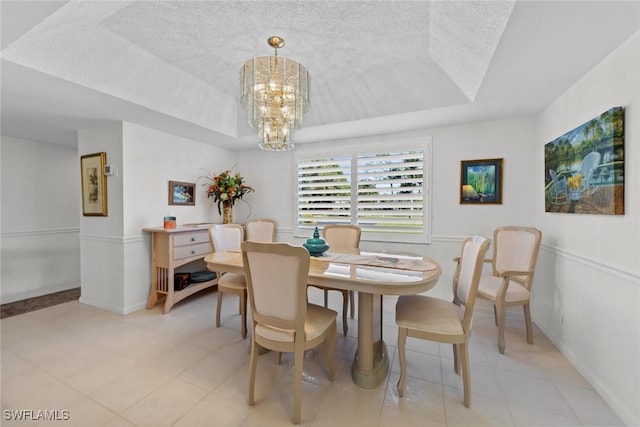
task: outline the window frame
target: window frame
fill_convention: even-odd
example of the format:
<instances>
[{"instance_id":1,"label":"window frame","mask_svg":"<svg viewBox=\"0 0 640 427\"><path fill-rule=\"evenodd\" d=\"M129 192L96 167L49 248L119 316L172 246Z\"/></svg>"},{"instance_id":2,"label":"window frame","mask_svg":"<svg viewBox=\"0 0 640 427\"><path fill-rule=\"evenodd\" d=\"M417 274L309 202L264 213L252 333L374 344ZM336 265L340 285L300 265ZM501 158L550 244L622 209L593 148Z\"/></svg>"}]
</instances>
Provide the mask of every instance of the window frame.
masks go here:
<instances>
[{"instance_id":1,"label":"window frame","mask_svg":"<svg viewBox=\"0 0 640 427\"><path fill-rule=\"evenodd\" d=\"M300 161L323 158L346 157L351 158L351 175L350 188L356 183L356 191L351 191L351 206L352 210L350 224L357 225L357 200L358 196L357 185L360 182L357 177L357 171L358 156L376 153L385 153L399 151L411 151L422 150L423 163L422 190L423 194L422 207L423 216L422 229L421 233L379 232L368 231L363 229L360 241L388 242L397 243L412 243L431 244L431 223L432 219L431 210L432 164L432 138L423 136L406 139L400 139L375 143L351 143L331 148L320 148L315 145L308 149L300 149L295 151L294 158L295 200L293 205L294 231L294 237L309 238L314 227L300 227L298 213L299 194L298 189L298 169Z\"/></svg>"}]
</instances>

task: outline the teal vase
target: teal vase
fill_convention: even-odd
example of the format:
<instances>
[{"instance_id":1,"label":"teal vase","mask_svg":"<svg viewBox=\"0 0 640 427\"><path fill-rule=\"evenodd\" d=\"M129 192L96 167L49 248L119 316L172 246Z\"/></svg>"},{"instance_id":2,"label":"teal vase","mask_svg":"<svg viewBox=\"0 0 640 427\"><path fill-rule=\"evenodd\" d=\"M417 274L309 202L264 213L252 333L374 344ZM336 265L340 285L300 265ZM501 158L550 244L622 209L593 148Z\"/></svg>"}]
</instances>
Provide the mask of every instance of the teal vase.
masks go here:
<instances>
[{"instance_id":1,"label":"teal vase","mask_svg":"<svg viewBox=\"0 0 640 427\"><path fill-rule=\"evenodd\" d=\"M329 246L319 235L318 227L316 226L313 234L313 238L308 239L302 246L307 249L311 256L322 256L324 252L328 250Z\"/></svg>"}]
</instances>

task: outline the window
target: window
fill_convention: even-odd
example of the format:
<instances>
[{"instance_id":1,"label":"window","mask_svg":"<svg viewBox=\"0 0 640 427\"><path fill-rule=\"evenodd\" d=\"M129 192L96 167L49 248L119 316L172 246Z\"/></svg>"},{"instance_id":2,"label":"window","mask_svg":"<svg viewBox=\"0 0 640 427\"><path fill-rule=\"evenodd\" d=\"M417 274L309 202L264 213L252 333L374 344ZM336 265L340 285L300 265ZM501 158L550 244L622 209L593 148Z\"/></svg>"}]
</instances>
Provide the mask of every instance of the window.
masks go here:
<instances>
[{"instance_id":1,"label":"window","mask_svg":"<svg viewBox=\"0 0 640 427\"><path fill-rule=\"evenodd\" d=\"M354 224L361 227L363 240L407 242L429 242L428 189L430 173L427 166L429 144L422 141L402 145L388 144L367 150L358 149L331 153L300 153L296 154L297 172L297 235L308 236L316 225L320 228L327 224Z\"/></svg>"}]
</instances>

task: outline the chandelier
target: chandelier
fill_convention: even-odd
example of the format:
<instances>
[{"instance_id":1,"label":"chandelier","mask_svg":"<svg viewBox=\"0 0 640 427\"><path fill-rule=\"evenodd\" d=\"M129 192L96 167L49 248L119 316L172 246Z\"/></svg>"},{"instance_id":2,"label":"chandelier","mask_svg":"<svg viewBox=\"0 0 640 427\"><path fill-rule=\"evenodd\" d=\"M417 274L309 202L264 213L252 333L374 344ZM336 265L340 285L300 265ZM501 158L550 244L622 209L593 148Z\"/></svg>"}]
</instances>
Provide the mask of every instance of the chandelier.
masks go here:
<instances>
[{"instance_id":1,"label":"chandelier","mask_svg":"<svg viewBox=\"0 0 640 427\"><path fill-rule=\"evenodd\" d=\"M278 57L278 49L284 47L286 41L278 36L268 38L268 44L275 49L275 55L254 58L245 62L240 72L241 95L240 100L242 106L247 110L250 126L257 128L261 140L259 147L266 150L279 151L289 150L293 148L293 134L295 129L300 129L302 122L302 115L307 112L310 106L310 77L306 68L297 62L287 58Z\"/></svg>"}]
</instances>

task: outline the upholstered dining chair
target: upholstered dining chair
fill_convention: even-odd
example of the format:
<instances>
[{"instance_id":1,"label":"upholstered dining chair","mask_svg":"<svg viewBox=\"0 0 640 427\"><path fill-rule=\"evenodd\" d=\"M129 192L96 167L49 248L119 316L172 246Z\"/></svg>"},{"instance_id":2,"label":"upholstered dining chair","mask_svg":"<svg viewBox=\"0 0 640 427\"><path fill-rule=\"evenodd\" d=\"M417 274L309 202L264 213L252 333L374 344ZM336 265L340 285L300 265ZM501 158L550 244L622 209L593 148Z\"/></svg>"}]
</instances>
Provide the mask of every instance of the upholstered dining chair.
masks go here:
<instances>
[{"instance_id":1,"label":"upholstered dining chair","mask_svg":"<svg viewBox=\"0 0 640 427\"><path fill-rule=\"evenodd\" d=\"M276 222L270 219L255 219L257 220L248 221L245 225L245 230L246 240L264 242L274 242L276 238Z\"/></svg>"},{"instance_id":2,"label":"upholstered dining chair","mask_svg":"<svg viewBox=\"0 0 640 427\"><path fill-rule=\"evenodd\" d=\"M323 238L329 246L329 251L336 251L358 249L361 235L361 230L359 226L351 225L334 224L324 226L322 233ZM324 291L324 306L328 308L328 291L334 290L342 293L343 299L343 309L342 313L343 329L343 334L346 336L348 332L347 313L350 305L350 317L355 319L355 298L354 291L341 290L327 287L314 285L316 287Z\"/></svg>"},{"instance_id":3,"label":"upholstered dining chair","mask_svg":"<svg viewBox=\"0 0 640 427\"><path fill-rule=\"evenodd\" d=\"M241 336L246 339L247 331L246 311L247 295L247 291L246 282L244 274L215 272L219 278L218 283L218 289L216 315L216 327L220 327L220 319L223 295L227 293L239 296L239 302L241 321ZM209 236L213 252L236 251L241 252L241 244L244 238L244 230L242 226L238 224L220 224L212 226L209 230Z\"/></svg>"},{"instance_id":4,"label":"upholstered dining chair","mask_svg":"<svg viewBox=\"0 0 640 427\"><path fill-rule=\"evenodd\" d=\"M281 363L281 352L294 352L294 400L292 421L297 424L301 418L301 399L304 352L327 341L328 374L331 381L335 379L336 372L333 361L333 356L336 337L336 312L307 302L307 283L310 261L310 256L307 250L301 246L294 246L288 243L269 243L246 241L242 244L242 253L252 315L251 353L249 382L248 405L255 404L255 384L259 346L277 352L277 362Z\"/></svg>"},{"instance_id":5,"label":"upholstered dining chair","mask_svg":"<svg viewBox=\"0 0 640 427\"><path fill-rule=\"evenodd\" d=\"M461 256L454 260L457 264L453 280L453 302L422 295L407 295L399 297L396 306L396 322L399 328L398 339L398 349L400 368L400 376L397 386L399 396L403 397L405 388L407 367L405 346L407 337L417 338L444 343L453 344L454 364L455 372L459 374L462 369L464 407L469 407L471 392L469 354L469 339L471 334L472 316L478 286L481 275L484 258L490 244L489 240L480 236L467 237L463 242Z\"/></svg>"},{"instance_id":6,"label":"upholstered dining chair","mask_svg":"<svg viewBox=\"0 0 640 427\"><path fill-rule=\"evenodd\" d=\"M493 257L484 261L492 263L492 275L482 275L478 290L478 297L492 302L494 307L494 317L498 330L498 349L503 355L505 350L505 341L504 336L506 307L519 305L523 306L527 338L528 343L533 343L533 334L530 310L530 298L535 269L542 238L542 232L536 228L515 226L505 226L494 229L493 250Z\"/></svg>"}]
</instances>

